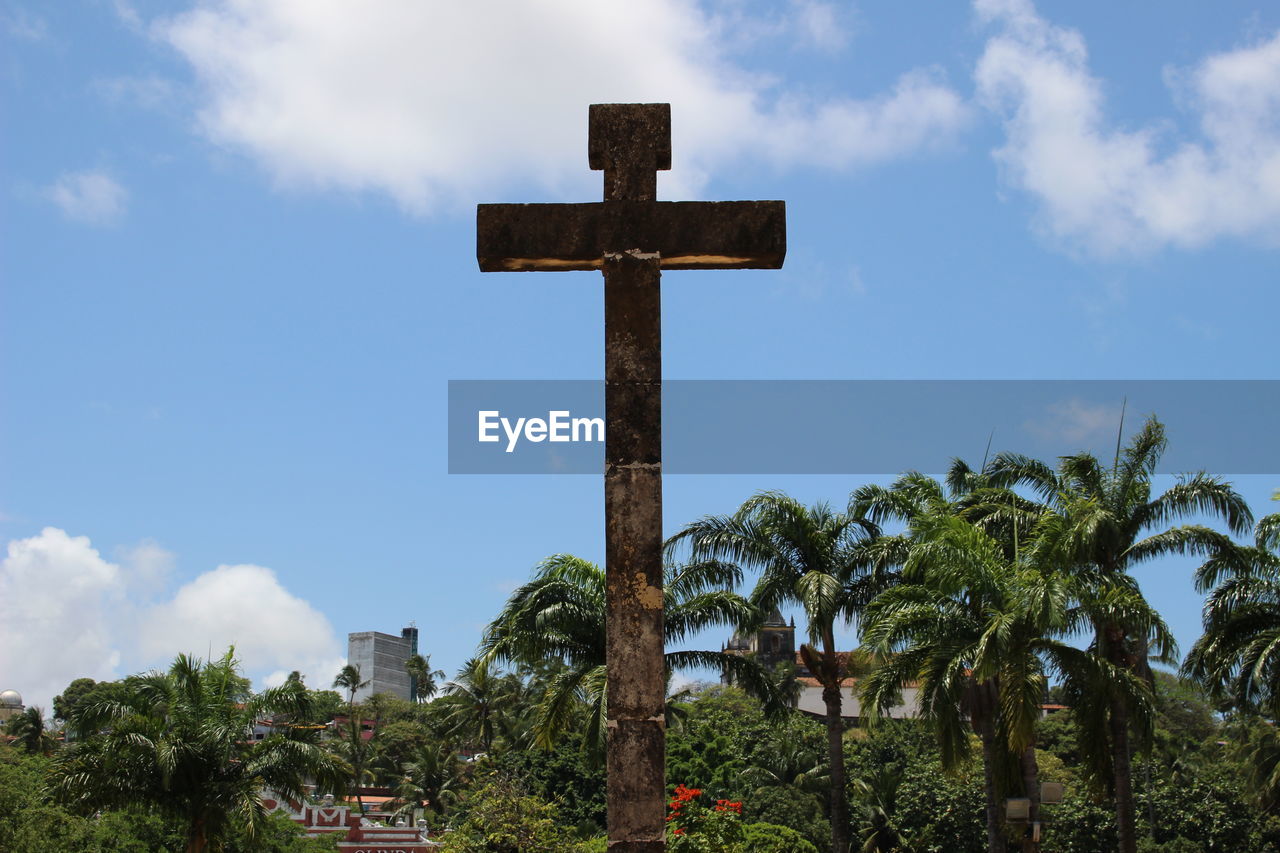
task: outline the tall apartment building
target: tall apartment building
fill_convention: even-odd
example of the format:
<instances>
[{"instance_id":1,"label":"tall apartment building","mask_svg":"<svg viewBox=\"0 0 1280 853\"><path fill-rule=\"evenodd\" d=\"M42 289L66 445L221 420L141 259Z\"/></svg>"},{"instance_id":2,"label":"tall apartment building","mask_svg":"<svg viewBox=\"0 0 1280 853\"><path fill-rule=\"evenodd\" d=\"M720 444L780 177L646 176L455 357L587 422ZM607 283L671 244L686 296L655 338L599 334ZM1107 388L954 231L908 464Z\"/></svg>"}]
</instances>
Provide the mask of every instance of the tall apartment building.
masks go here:
<instances>
[{"instance_id":1,"label":"tall apartment building","mask_svg":"<svg viewBox=\"0 0 1280 853\"><path fill-rule=\"evenodd\" d=\"M355 692L356 701L363 701L376 693L389 693L410 701L416 701L416 687L405 668L406 661L418 651L418 628L412 625L401 630L400 637L375 631L348 633L348 662L360 668L361 680L368 683Z\"/></svg>"}]
</instances>

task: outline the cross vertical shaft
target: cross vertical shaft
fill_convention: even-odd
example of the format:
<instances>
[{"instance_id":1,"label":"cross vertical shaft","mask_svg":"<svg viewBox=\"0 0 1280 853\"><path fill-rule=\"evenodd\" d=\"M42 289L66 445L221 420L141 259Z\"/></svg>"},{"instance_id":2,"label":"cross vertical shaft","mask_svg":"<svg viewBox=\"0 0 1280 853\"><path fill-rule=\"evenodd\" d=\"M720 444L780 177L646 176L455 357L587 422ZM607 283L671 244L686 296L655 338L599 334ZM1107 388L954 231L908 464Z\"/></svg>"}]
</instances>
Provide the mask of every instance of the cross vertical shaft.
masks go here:
<instances>
[{"instance_id":1,"label":"cross vertical shaft","mask_svg":"<svg viewBox=\"0 0 1280 853\"><path fill-rule=\"evenodd\" d=\"M606 424L605 444L606 602L608 830L610 853L649 853L665 849L665 695L662 554L660 256L617 247L604 256ZM604 170L604 201L656 201L656 169L669 167L669 112L664 105L596 106L591 107L589 141L591 167Z\"/></svg>"},{"instance_id":2,"label":"cross vertical shaft","mask_svg":"<svg viewBox=\"0 0 1280 853\"><path fill-rule=\"evenodd\" d=\"M605 287L606 446L605 450L608 832L610 853L659 853L665 849L665 690L662 546L660 269L780 269L785 256L785 206L782 201L656 202L656 172L671 167L670 108L667 104L599 104L590 106L588 151L591 169L604 171L604 202L576 204L482 204L477 207L477 259L482 272L602 270Z\"/></svg>"}]
</instances>

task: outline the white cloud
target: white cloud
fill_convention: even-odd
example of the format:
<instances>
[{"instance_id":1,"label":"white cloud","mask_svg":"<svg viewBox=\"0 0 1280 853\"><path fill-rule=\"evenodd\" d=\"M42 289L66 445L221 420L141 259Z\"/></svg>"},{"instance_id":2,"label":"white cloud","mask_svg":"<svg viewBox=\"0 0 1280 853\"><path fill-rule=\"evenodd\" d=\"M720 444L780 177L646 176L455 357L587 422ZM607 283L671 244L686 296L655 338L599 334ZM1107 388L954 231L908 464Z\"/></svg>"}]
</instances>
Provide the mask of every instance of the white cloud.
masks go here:
<instances>
[{"instance_id":1,"label":"white cloud","mask_svg":"<svg viewBox=\"0 0 1280 853\"><path fill-rule=\"evenodd\" d=\"M1046 441L1056 444L1066 444L1076 446L1114 434L1119 427L1122 410L1121 404L1102 404L1074 398L1047 404L1043 416L1026 421L1024 426L1028 431Z\"/></svg>"},{"instance_id":2,"label":"white cloud","mask_svg":"<svg viewBox=\"0 0 1280 853\"><path fill-rule=\"evenodd\" d=\"M109 225L119 220L125 212L127 192L121 185L108 175L99 171L63 173L45 192L46 196L57 205L67 218L91 225Z\"/></svg>"},{"instance_id":3,"label":"white cloud","mask_svg":"<svg viewBox=\"0 0 1280 853\"><path fill-rule=\"evenodd\" d=\"M203 90L202 126L213 139L250 153L281 184L386 192L408 209L421 212L491 198L505 182L523 182L553 194L581 194L601 181L585 169L587 103L671 101L676 171L660 185L665 196L691 195L713 170L731 170L744 158L785 167L811 163L846 168L902 156L958 130L967 115L961 98L934 73L907 72L892 91L870 99L812 102L787 94L773 79L734 66L720 46L734 44L733 19L706 14L693 0L640 0L628 3L585 3L555 0L534 4L477 2L425 4L411 0L371 0L357 5L333 0L209 0L195 9L152 25L152 32L178 50L193 65ZM804 2L809 38L832 40L840 34L825 28L822 3Z\"/></svg>"},{"instance_id":4,"label":"white cloud","mask_svg":"<svg viewBox=\"0 0 1280 853\"><path fill-rule=\"evenodd\" d=\"M311 686L326 689L345 660L330 621L305 601L287 591L271 569L250 565L222 566L198 576L169 597L157 595L173 566L173 555L150 539L118 551L120 564L105 561L86 536L74 537L51 526L34 537L11 541L0 567L0 682L0 689L18 689L28 704L37 704L51 712L51 700L74 678L87 676L101 681L168 664L179 652L218 656L233 644L245 671L258 685L279 683L293 668L302 671Z\"/></svg>"},{"instance_id":5,"label":"white cloud","mask_svg":"<svg viewBox=\"0 0 1280 853\"><path fill-rule=\"evenodd\" d=\"M125 575L128 579L131 589L141 596L150 597L162 591L173 568L175 555L161 546L154 539L145 539L136 545L114 549L116 556L126 567Z\"/></svg>"},{"instance_id":6,"label":"white cloud","mask_svg":"<svg viewBox=\"0 0 1280 853\"><path fill-rule=\"evenodd\" d=\"M75 677L88 676L99 680L114 678L120 657L112 615L122 603L123 581L119 567L102 559L87 537L70 537L63 531L49 526L36 536L9 542L5 559L0 564L0 677L6 682L0 689L17 689L29 705L38 704L51 713L51 699Z\"/></svg>"},{"instance_id":7,"label":"white cloud","mask_svg":"<svg viewBox=\"0 0 1280 853\"><path fill-rule=\"evenodd\" d=\"M211 652L216 655L234 645L237 657L251 674L297 669L312 677L313 686L327 686L338 669L328 670L331 661L340 660L337 639L327 618L306 601L293 595L280 584L273 570L255 565L222 565L181 587L171 601L155 606L142 617L138 627L138 645L145 659L165 660L182 651L204 657Z\"/></svg>"},{"instance_id":8,"label":"white cloud","mask_svg":"<svg viewBox=\"0 0 1280 853\"><path fill-rule=\"evenodd\" d=\"M1167 245L1191 249L1224 237L1255 239L1268 246L1280 241L1280 32L1269 40L1210 57L1174 77L1185 87L1179 98L1198 114L1201 140L1180 141L1164 126L1125 130L1108 126L1101 83L1089 71L1086 45L1079 32L1054 25L1040 17L1029 0L976 0L975 7L981 19L997 28L976 68L979 98L1004 118L1007 141L995 154L1008 182L1036 197L1042 206L1042 224L1055 239L1104 255L1150 250Z\"/></svg>"}]
</instances>

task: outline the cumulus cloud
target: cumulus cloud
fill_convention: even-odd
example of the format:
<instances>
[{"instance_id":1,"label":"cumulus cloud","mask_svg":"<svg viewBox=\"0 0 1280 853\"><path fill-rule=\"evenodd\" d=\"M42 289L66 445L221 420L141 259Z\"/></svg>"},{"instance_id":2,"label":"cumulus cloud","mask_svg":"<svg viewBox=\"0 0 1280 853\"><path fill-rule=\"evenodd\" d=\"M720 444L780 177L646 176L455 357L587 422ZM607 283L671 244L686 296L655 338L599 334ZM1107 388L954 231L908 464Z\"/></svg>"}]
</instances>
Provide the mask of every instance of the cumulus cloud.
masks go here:
<instances>
[{"instance_id":1,"label":"cumulus cloud","mask_svg":"<svg viewBox=\"0 0 1280 853\"><path fill-rule=\"evenodd\" d=\"M125 189L109 175L99 171L83 171L63 173L45 192L47 198L53 202L68 219L96 226L111 225L124 215L128 195Z\"/></svg>"},{"instance_id":2,"label":"cumulus cloud","mask_svg":"<svg viewBox=\"0 0 1280 853\"><path fill-rule=\"evenodd\" d=\"M217 654L234 644L237 657L254 673L296 668L328 683L338 668L329 671L318 669L339 658L337 641L328 619L304 600L285 590L272 570L257 565L222 565L181 587L169 602L151 608L141 619L137 630L140 651L146 659L166 659L181 651L204 656L211 650Z\"/></svg>"},{"instance_id":3,"label":"cumulus cloud","mask_svg":"<svg viewBox=\"0 0 1280 853\"><path fill-rule=\"evenodd\" d=\"M1168 76L1180 82L1179 101L1193 110L1200 126L1198 140L1177 140L1167 125L1125 130L1108 125L1101 82L1090 74L1086 44L1078 31L1056 26L1039 15L1029 0L975 0L978 16L996 29L975 69L979 99L1003 117L1008 140L995 154L1008 183L1033 195L1041 204L1042 224L1053 237L1102 255L1150 250L1168 245L1191 249L1223 237L1248 238L1270 246L1280 243L1280 41L1280 32L1267 40L1208 57L1193 68Z\"/></svg>"},{"instance_id":4,"label":"cumulus cloud","mask_svg":"<svg viewBox=\"0 0 1280 853\"><path fill-rule=\"evenodd\" d=\"M787 93L774 78L748 72L732 62L722 46L734 43L731 18L707 14L692 0L639 0L629 3L589 3L555 0L533 4L478 2L425 4L410 0L375 0L355 5L337 0L208 0L193 10L156 22L151 31L185 57L195 71L203 91L202 126L212 138L248 153L284 184L386 192L407 208L419 212L475 202L514 180L555 195L580 194L600 181L585 170L586 104L598 102L672 102L675 170L659 187L666 196L690 195L714 169L730 169L742 158L787 167L807 163L847 169L911 153L955 132L966 120L964 101L936 73L909 70L891 91L865 99L812 101ZM802 1L807 38L829 47L841 38L828 5Z\"/></svg>"},{"instance_id":5,"label":"cumulus cloud","mask_svg":"<svg viewBox=\"0 0 1280 853\"><path fill-rule=\"evenodd\" d=\"M233 644L246 672L261 686L282 682L289 671L299 669L314 687L326 687L345 661L330 621L307 602L289 592L270 569L251 565L225 565L200 575L170 596L163 594L164 578L172 571L173 555L151 540L118 550L119 564L105 560L87 539L50 526L34 537L11 541L0 569L0 689L19 689L28 704L38 704L51 712L51 700L74 678L86 676L103 681L166 664L179 652L219 655Z\"/></svg>"},{"instance_id":6,"label":"cumulus cloud","mask_svg":"<svg viewBox=\"0 0 1280 853\"><path fill-rule=\"evenodd\" d=\"M123 580L119 567L103 559L87 537L72 537L60 529L47 527L39 535L9 542L6 556L0 564L0 676L7 682L0 689L18 689L28 705L36 704L51 712L51 699L75 677L86 676L100 680L114 678L120 659L117 630L111 617L123 600Z\"/></svg>"}]
</instances>

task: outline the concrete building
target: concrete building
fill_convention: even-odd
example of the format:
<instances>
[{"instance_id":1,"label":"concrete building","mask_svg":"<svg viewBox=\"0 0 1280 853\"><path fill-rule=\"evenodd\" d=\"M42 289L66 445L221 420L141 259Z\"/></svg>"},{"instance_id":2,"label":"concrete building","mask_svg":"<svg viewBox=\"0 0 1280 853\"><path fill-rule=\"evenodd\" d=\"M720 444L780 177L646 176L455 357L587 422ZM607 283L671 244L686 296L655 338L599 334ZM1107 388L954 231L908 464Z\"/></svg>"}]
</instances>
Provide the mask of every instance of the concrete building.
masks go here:
<instances>
[{"instance_id":1,"label":"concrete building","mask_svg":"<svg viewBox=\"0 0 1280 853\"><path fill-rule=\"evenodd\" d=\"M400 637L375 631L348 633L348 662L360 668L361 680L368 683L354 693L356 701L363 701L376 693L388 693L409 701L416 701L416 687L405 668L406 661L418 651L418 629L412 625L401 630Z\"/></svg>"}]
</instances>

